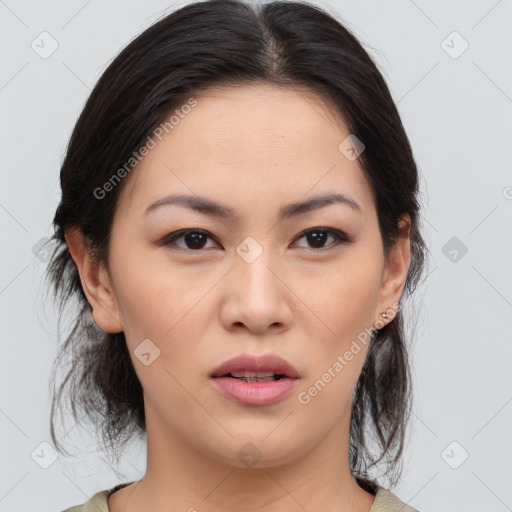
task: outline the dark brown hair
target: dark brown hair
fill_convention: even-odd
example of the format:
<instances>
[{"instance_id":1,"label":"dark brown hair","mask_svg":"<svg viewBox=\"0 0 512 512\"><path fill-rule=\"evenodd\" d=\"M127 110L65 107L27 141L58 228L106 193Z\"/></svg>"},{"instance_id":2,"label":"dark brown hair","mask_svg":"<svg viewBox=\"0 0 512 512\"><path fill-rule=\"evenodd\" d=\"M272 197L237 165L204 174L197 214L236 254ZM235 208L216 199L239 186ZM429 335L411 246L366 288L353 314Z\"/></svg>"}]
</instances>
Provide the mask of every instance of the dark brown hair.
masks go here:
<instances>
[{"instance_id":1,"label":"dark brown hair","mask_svg":"<svg viewBox=\"0 0 512 512\"><path fill-rule=\"evenodd\" d=\"M56 435L57 415L67 401L76 422L91 421L105 446L116 456L129 439L146 431L142 388L134 370L123 333L107 334L94 324L78 272L64 239L65 228L78 227L87 238L93 256L108 265L108 249L113 216L125 179L100 199L95 195L147 140L148 135L188 98L212 86L264 83L287 88L305 88L318 93L366 147L358 160L373 190L385 255L401 235L396 221L403 212L411 215L411 258L403 299L415 289L424 270L426 248L420 232L418 171L404 127L385 81L373 60L342 22L318 7L302 1L276 1L259 5L236 0L195 1L167 15L136 37L108 66L91 93L71 135L60 173L62 196L53 220L55 249L46 272L56 299L60 302L60 319L73 298L79 307L67 315L75 320L61 346L52 373L51 437L60 453L67 453ZM383 473L393 485L399 480L406 428L411 410L411 379L402 308L392 321L374 333L353 397L349 451L350 467L360 486L374 493L378 482L370 478L369 469L385 463ZM374 449L369 446L369 435L378 443ZM57 384L58 368L66 370Z\"/></svg>"}]
</instances>

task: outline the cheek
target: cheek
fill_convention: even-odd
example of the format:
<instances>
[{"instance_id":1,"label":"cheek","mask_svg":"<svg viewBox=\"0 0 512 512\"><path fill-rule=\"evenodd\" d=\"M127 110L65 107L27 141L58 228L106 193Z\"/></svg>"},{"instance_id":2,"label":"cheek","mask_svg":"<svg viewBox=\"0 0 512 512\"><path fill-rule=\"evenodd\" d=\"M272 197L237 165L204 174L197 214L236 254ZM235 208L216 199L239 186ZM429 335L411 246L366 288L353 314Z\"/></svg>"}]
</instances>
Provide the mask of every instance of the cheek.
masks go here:
<instances>
[{"instance_id":1,"label":"cheek","mask_svg":"<svg viewBox=\"0 0 512 512\"><path fill-rule=\"evenodd\" d=\"M203 290L206 286L194 286L194 282L183 276L179 269L163 268L161 264L162 257L152 258L146 248L138 251L134 248L123 258L117 257L113 266L116 296L126 336L134 343L139 339L148 338L163 341L174 335L175 331L180 328L188 313L204 294Z\"/></svg>"},{"instance_id":2,"label":"cheek","mask_svg":"<svg viewBox=\"0 0 512 512\"><path fill-rule=\"evenodd\" d=\"M378 300L380 280L380 269L377 262L360 260L353 263L349 261L340 265L336 271L331 272L324 287L310 295L316 297L316 311L320 312L325 322L335 334L338 341L346 341L355 337L366 328L370 328L374 319L375 310Z\"/></svg>"},{"instance_id":3,"label":"cheek","mask_svg":"<svg viewBox=\"0 0 512 512\"><path fill-rule=\"evenodd\" d=\"M347 411L351 404L353 390L365 361L371 336L371 330L378 298L380 278L380 262L374 257L370 259L359 254L355 257L348 258L334 271L329 271L329 278L324 280L326 285L309 295L309 301L315 301L311 309L316 312L328 329L322 329L325 333L318 342L310 356L310 375L301 390L306 392L305 400L311 399L312 408L316 408L324 414L328 409L333 419ZM329 402L338 405L329 409Z\"/></svg>"}]
</instances>

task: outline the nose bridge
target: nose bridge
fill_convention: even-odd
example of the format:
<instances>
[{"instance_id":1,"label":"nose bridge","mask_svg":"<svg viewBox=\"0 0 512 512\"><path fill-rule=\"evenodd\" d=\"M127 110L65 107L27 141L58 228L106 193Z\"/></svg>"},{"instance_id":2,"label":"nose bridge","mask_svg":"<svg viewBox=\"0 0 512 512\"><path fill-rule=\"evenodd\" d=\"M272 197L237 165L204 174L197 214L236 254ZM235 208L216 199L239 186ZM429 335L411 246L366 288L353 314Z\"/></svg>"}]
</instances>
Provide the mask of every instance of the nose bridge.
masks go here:
<instances>
[{"instance_id":1,"label":"nose bridge","mask_svg":"<svg viewBox=\"0 0 512 512\"><path fill-rule=\"evenodd\" d=\"M285 292L286 288L279 277L279 266L269 243L260 243L253 237L249 236L237 246L233 261L233 266L230 276L229 291L225 297L224 305L221 311L221 317L226 329L230 329L236 326L244 325L252 332L263 333L270 327L280 326L282 328L288 328L293 316L290 306L286 301Z\"/></svg>"},{"instance_id":2,"label":"nose bridge","mask_svg":"<svg viewBox=\"0 0 512 512\"><path fill-rule=\"evenodd\" d=\"M263 293L263 299L267 301L270 299L269 292L274 296L274 289L281 286L279 281L270 269L275 266L276 260L268 243L264 245L264 241L258 242L253 236L247 236L236 248L237 257L235 260L235 278L245 290L241 290L242 294L246 292L258 296Z\"/></svg>"}]
</instances>

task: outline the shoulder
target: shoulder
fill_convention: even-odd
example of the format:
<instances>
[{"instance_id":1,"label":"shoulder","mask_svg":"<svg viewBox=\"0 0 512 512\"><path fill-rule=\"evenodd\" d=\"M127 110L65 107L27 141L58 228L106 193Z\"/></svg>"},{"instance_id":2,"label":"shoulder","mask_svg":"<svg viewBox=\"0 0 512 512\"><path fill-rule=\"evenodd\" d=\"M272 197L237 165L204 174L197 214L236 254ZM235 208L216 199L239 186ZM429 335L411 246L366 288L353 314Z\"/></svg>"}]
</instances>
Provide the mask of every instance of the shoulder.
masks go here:
<instances>
[{"instance_id":1,"label":"shoulder","mask_svg":"<svg viewBox=\"0 0 512 512\"><path fill-rule=\"evenodd\" d=\"M109 496L116 491L134 482L128 482L119 484L112 488L100 491L95 494L84 503L79 505L76 505L61 512L109 512L108 501Z\"/></svg>"},{"instance_id":2,"label":"shoulder","mask_svg":"<svg viewBox=\"0 0 512 512\"><path fill-rule=\"evenodd\" d=\"M379 487L376 494L374 502L370 508L369 512L419 512L417 510L402 502L398 497L388 490L381 487Z\"/></svg>"},{"instance_id":3,"label":"shoulder","mask_svg":"<svg viewBox=\"0 0 512 512\"><path fill-rule=\"evenodd\" d=\"M375 499L369 511L370 512L420 512L415 509L402 502L398 497L388 490L379 487L376 494ZM96 493L86 502L80 505L73 506L61 512L109 512L108 503L108 496L120 488L129 484L121 484L111 489L104 490Z\"/></svg>"},{"instance_id":4,"label":"shoulder","mask_svg":"<svg viewBox=\"0 0 512 512\"><path fill-rule=\"evenodd\" d=\"M108 497L111 491L112 490L103 490L95 494L86 502L82 504L74 506L61 512L109 512L108 503Z\"/></svg>"}]
</instances>

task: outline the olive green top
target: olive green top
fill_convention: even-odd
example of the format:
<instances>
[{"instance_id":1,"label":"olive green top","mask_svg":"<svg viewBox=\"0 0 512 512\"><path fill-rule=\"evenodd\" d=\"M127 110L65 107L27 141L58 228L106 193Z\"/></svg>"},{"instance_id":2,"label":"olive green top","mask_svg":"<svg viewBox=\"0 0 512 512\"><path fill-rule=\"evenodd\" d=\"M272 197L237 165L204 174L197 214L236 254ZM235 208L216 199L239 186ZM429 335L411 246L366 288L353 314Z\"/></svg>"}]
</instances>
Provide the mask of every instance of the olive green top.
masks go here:
<instances>
[{"instance_id":1,"label":"olive green top","mask_svg":"<svg viewBox=\"0 0 512 512\"><path fill-rule=\"evenodd\" d=\"M388 490L379 487L375 496L374 502L368 512L418 512L417 510L405 504L396 496ZM128 485L133 482L120 484L110 489L101 491L93 495L88 501L83 504L71 507L62 512L110 512L107 501L109 496L116 491Z\"/></svg>"}]
</instances>

